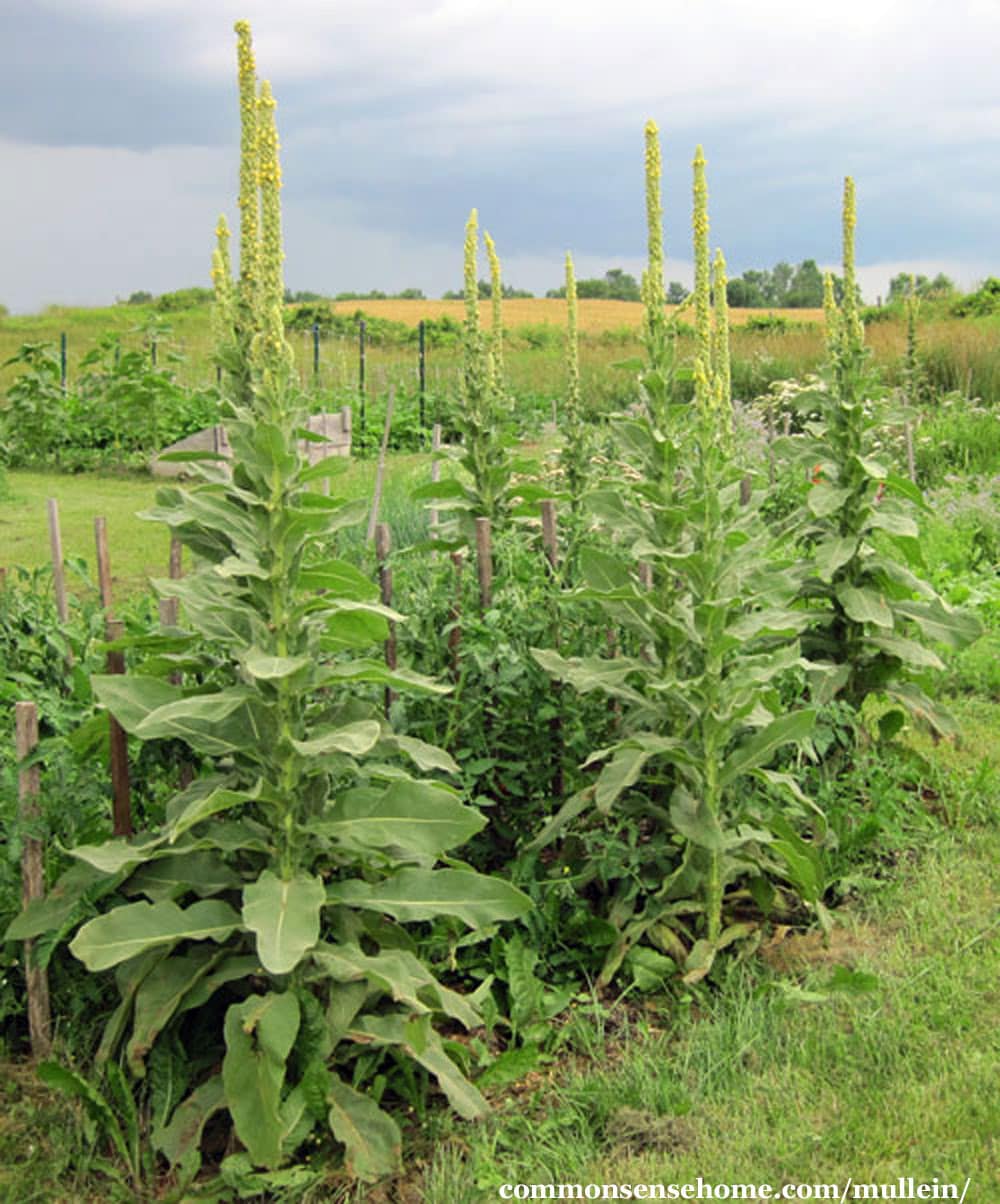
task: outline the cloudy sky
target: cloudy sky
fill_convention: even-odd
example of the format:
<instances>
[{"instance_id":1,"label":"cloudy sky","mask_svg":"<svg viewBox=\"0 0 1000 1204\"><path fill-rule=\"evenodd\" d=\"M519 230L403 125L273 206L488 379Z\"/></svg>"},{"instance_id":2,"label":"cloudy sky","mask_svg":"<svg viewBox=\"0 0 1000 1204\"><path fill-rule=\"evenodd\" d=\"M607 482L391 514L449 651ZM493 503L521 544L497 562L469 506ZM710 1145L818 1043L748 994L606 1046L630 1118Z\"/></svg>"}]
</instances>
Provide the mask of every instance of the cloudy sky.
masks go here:
<instances>
[{"instance_id":1,"label":"cloudy sky","mask_svg":"<svg viewBox=\"0 0 1000 1204\"><path fill-rule=\"evenodd\" d=\"M582 276L616 266L638 273L644 252L642 153L644 120L652 116L662 129L668 278L690 281L690 159L700 141L708 157L712 242L725 250L732 272L810 257L831 266L839 256L839 205L843 175L856 177L859 201L858 256L863 287L872 301L896 270L946 271L965 285L1000 271L1000 0L503 0L43 0L0 0L0 303L27 312L49 303L107 303L141 288L156 292L208 281L214 222L221 211L235 224L238 125L233 20L246 16L253 24L259 72L276 90L285 177L286 280L291 288L333 292L350 289L422 287L430 296L460 284L463 226L473 205L498 244L507 281L539 292L560 282L564 252L571 248Z\"/></svg>"}]
</instances>

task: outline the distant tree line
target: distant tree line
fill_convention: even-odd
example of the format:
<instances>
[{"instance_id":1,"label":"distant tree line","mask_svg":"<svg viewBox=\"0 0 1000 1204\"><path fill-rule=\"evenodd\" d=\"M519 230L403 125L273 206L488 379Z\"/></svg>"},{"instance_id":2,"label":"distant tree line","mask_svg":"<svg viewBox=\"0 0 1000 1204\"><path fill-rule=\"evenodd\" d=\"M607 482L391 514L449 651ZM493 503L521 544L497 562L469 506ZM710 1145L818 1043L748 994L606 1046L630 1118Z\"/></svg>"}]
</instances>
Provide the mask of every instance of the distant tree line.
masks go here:
<instances>
[{"instance_id":1,"label":"distant tree line","mask_svg":"<svg viewBox=\"0 0 1000 1204\"><path fill-rule=\"evenodd\" d=\"M749 269L727 282L727 299L730 307L755 309L774 308L820 308L823 303L823 274L814 259L805 259L796 266L782 260L769 269ZM931 278L922 274L899 273L891 279L886 300L889 305L901 302L909 295L912 281L917 296L923 299L952 301L960 314L961 296L953 281L942 272ZM612 268L602 276L577 280L578 298L639 302L641 298L640 286L635 277L620 268ZM329 302L387 300L427 300L424 290L411 287L395 292L376 290L339 292L332 296L308 290L285 290L285 303L302 305ZM133 292L125 303L129 305L152 305L162 312L182 310L210 302L213 296L212 289L195 286L158 295L142 290ZM679 281L670 281L666 291L667 304L678 305L686 300L690 291ZM532 298L535 293L505 283L502 287L504 299ZM490 299L493 291L489 280L479 280L478 289L480 299ZM843 300L843 281L834 275L834 291L838 302ZM445 300L462 300L462 290L448 290L441 297ZM995 295L983 286L988 295L978 307L986 306L991 313ZM565 298L563 286L545 292L546 298Z\"/></svg>"}]
</instances>

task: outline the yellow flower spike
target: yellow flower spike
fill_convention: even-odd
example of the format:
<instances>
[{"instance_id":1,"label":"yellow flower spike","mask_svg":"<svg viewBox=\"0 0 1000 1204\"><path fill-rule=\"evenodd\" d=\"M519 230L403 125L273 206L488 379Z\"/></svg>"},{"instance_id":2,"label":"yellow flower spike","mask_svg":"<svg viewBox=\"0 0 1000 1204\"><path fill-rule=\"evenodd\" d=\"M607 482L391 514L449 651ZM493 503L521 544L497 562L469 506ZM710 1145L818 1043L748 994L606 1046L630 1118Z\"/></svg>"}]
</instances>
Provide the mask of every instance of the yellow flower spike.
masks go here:
<instances>
[{"instance_id":1,"label":"yellow flower spike","mask_svg":"<svg viewBox=\"0 0 1000 1204\"><path fill-rule=\"evenodd\" d=\"M864 342L864 333L858 310L855 259L856 198L854 180L846 176L844 183L842 220L843 236L843 281L844 285L843 314L844 336L850 350L860 350Z\"/></svg>"},{"instance_id":2,"label":"yellow flower spike","mask_svg":"<svg viewBox=\"0 0 1000 1204\"><path fill-rule=\"evenodd\" d=\"M234 337L234 301L229 246L230 232L224 216L219 219L216 230L217 244L212 257L212 278L215 297L212 313L212 322L216 345L220 346Z\"/></svg>"},{"instance_id":3,"label":"yellow flower spike","mask_svg":"<svg viewBox=\"0 0 1000 1204\"><path fill-rule=\"evenodd\" d=\"M647 268L643 278L642 299L644 306L644 328L648 339L654 340L664 322L665 291L664 286L664 261L661 188L662 164L658 127L654 121L648 120L645 127L645 181L647 228Z\"/></svg>"},{"instance_id":4,"label":"yellow flower spike","mask_svg":"<svg viewBox=\"0 0 1000 1204\"><path fill-rule=\"evenodd\" d=\"M578 413L580 404L580 379L577 293L574 265L571 254L567 251L565 265L565 272L567 311L567 336L566 351L567 373L567 389L566 402L567 410L574 414Z\"/></svg>"},{"instance_id":5,"label":"yellow flower spike","mask_svg":"<svg viewBox=\"0 0 1000 1204\"><path fill-rule=\"evenodd\" d=\"M464 249L464 292L467 330L472 334L479 332L478 283L477 256L478 248L478 211L473 207L467 222Z\"/></svg>"},{"instance_id":6,"label":"yellow flower spike","mask_svg":"<svg viewBox=\"0 0 1000 1204\"><path fill-rule=\"evenodd\" d=\"M706 367L711 363L711 325L708 198L706 175L706 162L700 144L696 149L693 165L693 238L695 280L694 295L695 307L696 355Z\"/></svg>"},{"instance_id":7,"label":"yellow flower spike","mask_svg":"<svg viewBox=\"0 0 1000 1204\"><path fill-rule=\"evenodd\" d=\"M269 82L265 81L261 84L258 102L258 165L261 223L259 257L259 309L261 341L256 345L256 358L261 369L266 363L275 372L290 371L292 364L292 352L285 339L283 317L284 298L282 229L280 199L281 175L279 159L279 146L275 118L276 105Z\"/></svg>"},{"instance_id":8,"label":"yellow flower spike","mask_svg":"<svg viewBox=\"0 0 1000 1204\"><path fill-rule=\"evenodd\" d=\"M732 404L730 342L726 265L721 249L717 249L713 267L712 286L715 319L712 340L712 364L714 377L717 383L724 417L730 413Z\"/></svg>"},{"instance_id":9,"label":"yellow flower spike","mask_svg":"<svg viewBox=\"0 0 1000 1204\"><path fill-rule=\"evenodd\" d=\"M259 235L259 214L256 70L249 22L239 20L236 24L241 129L239 197L240 223L240 297L244 306L251 314L256 310L257 302Z\"/></svg>"},{"instance_id":10,"label":"yellow flower spike","mask_svg":"<svg viewBox=\"0 0 1000 1204\"><path fill-rule=\"evenodd\" d=\"M835 299L834 280L832 272L825 272L824 279L823 305L825 320L826 343L828 354L832 357L836 354L840 346L841 330L841 315Z\"/></svg>"},{"instance_id":11,"label":"yellow flower spike","mask_svg":"<svg viewBox=\"0 0 1000 1204\"><path fill-rule=\"evenodd\" d=\"M502 300L502 279L501 266L494 241L488 232L484 232L484 241L490 266L492 318L490 345L494 371L494 384L502 391L504 383Z\"/></svg>"}]
</instances>

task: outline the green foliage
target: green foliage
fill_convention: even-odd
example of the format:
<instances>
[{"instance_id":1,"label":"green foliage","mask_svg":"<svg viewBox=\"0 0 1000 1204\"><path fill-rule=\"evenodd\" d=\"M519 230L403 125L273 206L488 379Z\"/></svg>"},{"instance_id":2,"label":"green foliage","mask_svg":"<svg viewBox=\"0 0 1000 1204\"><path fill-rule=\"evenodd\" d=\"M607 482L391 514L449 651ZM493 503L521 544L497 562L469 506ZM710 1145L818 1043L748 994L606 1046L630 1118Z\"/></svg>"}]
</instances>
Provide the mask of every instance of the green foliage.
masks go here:
<instances>
[{"instance_id":1,"label":"green foliage","mask_svg":"<svg viewBox=\"0 0 1000 1204\"><path fill-rule=\"evenodd\" d=\"M603 278L587 278L578 280L576 284L578 296L582 299L594 299L636 301L641 301L640 286L634 277L618 267L607 271ZM550 298L566 297L566 285L557 288L547 291L546 296Z\"/></svg>"},{"instance_id":2,"label":"green foliage","mask_svg":"<svg viewBox=\"0 0 1000 1204\"><path fill-rule=\"evenodd\" d=\"M213 298L212 290L202 286L193 286L162 294L156 298L155 306L158 311L164 313L173 313L205 305L211 302ZM133 303L131 297L128 303Z\"/></svg>"},{"instance_id":3,"label":"green foliage","mask_svg":"<svg viewBox=\"0 0 1000 1204\"><path fill-rule=\"evenodd\" d=\"M955 613L920 575L926 571L920 544L920 528L914 516L926 508L918 488L893 470L878 442L885 419L882 389L870 368L861 338L845 315L837 318L831 337L831 363L813 388L796 393L793 402L805 429L798 463L812 468L811 486L797 535L810 550L813 565L800 594L811 613L811 625L802 642L808 655L833 667L826 696L838 695L857 709L870 694L889 696L897 710L897 719L885 718L885 731L902 720L898 709L917 715L943 730L951 730L949 716L926 695L928 672L944 666L931 645L944 644L957 650L976 638L980 628L974 617Z\"/></svg>"},{"instance_id":4,"label":"green foliage","mask_svg":"<svg viewBox=\"0 0 1000 1204\"><path fill-rule=\"evenodd\" d=\"M932 279L922 274L913 275L903 272L891 278L886 300L890 304L904 301L910 293L912 280L917 296L923 299L939 299L952 297L958 291L953 281L942 272Z\"/></svg>"},{"instance_id":5,"label":"green foliage","mask_svg":"<svg viewBox=\"0 0 1000 1204\"><path fill-rule=\"evenodd\" d=\"M173 371L180 357L164 352L159 366L154 366L148 351L123 350L117 335L106 335L81 359L81 373L71 391L63 392L59 358L51 344L27 343L6 364L22 366L22 371L8 389L6 406L0 413L0 443L11 466L50 465L73 471L103 463L143 463L152 452L216 421L218 404L211 393L188 390L176 382Z\"/></svg>"},{"instance_id":6,"label":"green foliage","mask_svg":"<svg viewBox=\"0 0 1000 1204\"><path fill-rule=\"evenodd\" d=\"M979 316L985 316L993 314L1000 310L1000 280L995 277L988 277L977 290L960 298L954 302L951 308L953 313L958 317Z\"/></svg>"}]
</instances>

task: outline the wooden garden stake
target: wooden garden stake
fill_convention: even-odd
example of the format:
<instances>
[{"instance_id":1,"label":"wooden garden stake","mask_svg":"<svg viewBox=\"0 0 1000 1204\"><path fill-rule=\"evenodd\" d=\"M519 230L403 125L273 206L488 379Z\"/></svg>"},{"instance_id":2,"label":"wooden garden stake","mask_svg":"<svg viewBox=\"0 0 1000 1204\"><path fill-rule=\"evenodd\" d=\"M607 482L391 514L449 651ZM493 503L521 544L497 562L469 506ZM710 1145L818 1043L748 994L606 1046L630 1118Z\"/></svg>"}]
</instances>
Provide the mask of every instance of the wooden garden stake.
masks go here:
<instances>
[{"instance_id":1,"label":"wooden garden stake","mask_svg":"<svg viewBox=\"0 0 1000 1204\"><path fill-rule=\"evenodd\" d=\"M381 499L388 443L390 434L395 398L395 388L391 385L388 396L383 434L378 459L372 505L367 534L367 542L372 542L375 537L375 532L378 521L378 515Z\"/></svg>"},{"instance_id":2,"label":"wooden garden stake","mask_svg":"<svg viewBox=\"0 0 1000 1204\"><path fill-rule=\"evenodd\" d=\"M64 561L57 499L50 497L47 501L47 508L54 590L58 616L61 623L66 624L69 616L64 567Z\"/></svg>"},{"instance_id":3,"label":"wooden garden stake","mask_svg":"<svg viewBox=\"0 0 1000 1204\"><path fill-rule=\"evenodd\" d=\"M109 617L112 613L112 582L108 544L106 519L102 517L95 517L94 524L97 559L98 578L101 603Z\"/></svg>"},{"instance_id":4,"label":"wooden garden stake","mask_svg":"<svg viewBox=\"0 0 1000 1204\"><path fill-rule=\"evenodd\" d=\"M751 477L748 473L741 478L740 487L740 505L747 506L751 500L752 492L752 481Z\"/></svg>"},{"instance_id":5,"label":"wooden garden stake","mask_svg":"<svg viewBox=\"0 0 1000 1204\"><path fill-rule=\"evenodd\" d=\"M177 627L179 620L179 598L160 598L158 606L160 622L162 627ZM179 538L172 536L170 546L169 565L168 572L171 580L179 580L182 576L182 544Z\"/></svg>"},{"instance_id":6,"label":"wooden garden stake","mask_svg":"<svg viewBox=\"0 0 1000 1204\"><path fill-rule=\"evenodd\" d=\"M47 1057L51 1052L51 1018L47 970L33 965L33 940L24 941L25 969L29 1026L32 1054L36 1059ZM24 841L22 853L22 905L26 906L33 900L41 898L44 894L43 843L37 836L27 836ZM21 763L38 744L38 718L35 704L26 700L15 703L15 728L17 760ZM39 818L40 771L37 764L19 771L19 795L21 819L28 827Z\"/></svg>"},{"instance_id":7,"label":"wooden garden stake","mask_svg":"<svg viewBox=\"0 0 1000 1204\"><path fill-rule=\"evenodd\" d=\"M114 716L109 713L110 764L113 794L113 835L118 836L128 836L133 834L131 811L130 790L126 733ZM125 674L125 657L122 651L109 651L107 655L107 673L112 674ZM107 620L105 630L106 642L121 640L125 633L124 623L119 620Z\"/></svg>"},{"instance_id":8,"label":"wooden garden stake","mask_svg":"<svg viewBox=\"0 0 1000 1204\"><path fill-rule=\"evenodd\" d=\"M489 518L482 517L475 519L477 562L481 610L486 611L492 605L492 592L493 570L491 538L491 524Z\"/></svg>"},{"instance_id":9,"label":"wooden garden stake","mask_svg":"<svg viewBox=\"0 0 1000 1204\"><path fill-rule=\"evenodd\" d=\"M379 572L380 595L382 604L388 607L392 606L392 570L387 564L391 546L391 536L388 524L379 522L375 531L375 546ZM384 645L384 653L386 665L390 670L395 670L397 666L396 625L390 620L388 624L388 636ZM387 685L385 692L385 709L387 716L396 694Z\"/></svg>"}]
</instances>

